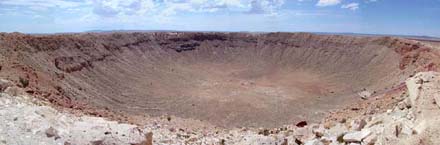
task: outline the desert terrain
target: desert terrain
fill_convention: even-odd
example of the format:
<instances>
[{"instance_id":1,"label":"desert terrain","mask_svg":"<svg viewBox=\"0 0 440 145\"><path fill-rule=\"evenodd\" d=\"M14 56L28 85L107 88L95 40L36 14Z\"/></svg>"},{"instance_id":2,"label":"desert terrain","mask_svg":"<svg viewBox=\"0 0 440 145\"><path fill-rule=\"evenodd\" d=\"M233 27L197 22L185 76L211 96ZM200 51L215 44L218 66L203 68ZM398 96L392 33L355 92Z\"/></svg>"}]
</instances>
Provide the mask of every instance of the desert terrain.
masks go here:
<instances>
[{"instance_id":1,"label":"desert terrain","mask_svg":"<svg viewBox=\"0 0 440 145\"><path fill-rule=\"evenodd\" d=\"M382 131L394 126L397 121L389 118L404 118L411 112L416 112L417 119L409 117L404 120L412 124L405 127L415 130L415 136L407 138L410 144L429 138L429 134L420 129L420 122L426 126L426 120L437 121L437 117L426 117L440 112L423 104L436 97L435 93L440 60L440 43L435 41L413 40L395 37L324 35L305 33L231 33L209 32L111 32L105 33L86 33L35 35L16 33L0 33L0 77L2 81L2 103L4 112L0 114L0 120L14 122L11 112L30 116L34 115L24 111L50 112L37 119L45 127L33 132L42 136L45 144L192 144L305 144L309 143L338 144L352 143L373 144L377 143L388 144L398 143L402 129L389 133ZM133 135L129 137L106 137L111 129ZM14 134L7 131L8 137L0 136L5 145L11 139L27 141L33 140L13 138ZM421 85L418 90L426 89L425 93L414 93L414 85ZM32 128L32 125L26 125L28 118L23 115L25 121L17 124ZM72 133L58 124L72 124L63 126L78 131ZM91 133L81 132L77 130L93 130L94 126L99 129ZM373 123L377 118L382 119L380 128ZM64 116L67 120L56 122L56 116ZM352 133L358 133L353 140L350 136L340 137ZM373 133L376 139L363 141ZM430 140L425 144L434 144L439 142ZM391 138L380 138L395 133ZM27 132L19 129L16 133ZM429 131L438 134L433 128ZM4 129L13 127L3 125ZM331 132L337 126L337 132ZM407 135L413 135L412 130Z\"/></svg>"}]
</instances>

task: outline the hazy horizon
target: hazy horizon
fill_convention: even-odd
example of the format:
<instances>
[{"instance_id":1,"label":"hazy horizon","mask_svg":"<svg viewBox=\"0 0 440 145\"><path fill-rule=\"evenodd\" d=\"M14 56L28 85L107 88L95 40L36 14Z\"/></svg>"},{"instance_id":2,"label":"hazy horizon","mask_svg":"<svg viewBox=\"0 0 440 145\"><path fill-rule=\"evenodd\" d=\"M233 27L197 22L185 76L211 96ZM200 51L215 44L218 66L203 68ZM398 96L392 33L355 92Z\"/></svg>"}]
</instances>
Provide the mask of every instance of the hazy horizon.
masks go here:
<instances>
[{"instance_id":1,"label":"hazy horizon","mask_svg":"<svg viewBox=\"0 0 440 145\"><path fill-rule=\"evenodd\" d=\"M236 32L276 32L349 33L386 35L403 35L440 37L440 0L421 0L417 1L407 0L283 0L124 0L1 0L0 5L0 32L45 33L73 33L97 30L110 31L116 30L163 31L203 31Z\"/></svg>"}]
</instances>

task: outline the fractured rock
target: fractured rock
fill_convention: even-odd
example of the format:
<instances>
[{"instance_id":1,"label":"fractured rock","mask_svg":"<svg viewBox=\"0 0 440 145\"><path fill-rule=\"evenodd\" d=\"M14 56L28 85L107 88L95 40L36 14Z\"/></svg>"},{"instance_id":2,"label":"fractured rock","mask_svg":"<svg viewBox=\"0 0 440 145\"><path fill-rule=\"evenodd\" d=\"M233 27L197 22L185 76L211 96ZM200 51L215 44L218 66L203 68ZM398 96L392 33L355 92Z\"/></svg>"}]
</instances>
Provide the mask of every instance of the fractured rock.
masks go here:
<instances>
[{"instance_id":1,"label":"fractured rock","mask_svg":"<svg viewBox=\"0 0 440 145\"><path fill-rule=\"evenodd\" d=\"M412 106L414 106L416 101L418 98L421 85L421 80L416 78L411 78L409 79L405 82L408 90L409 96L410 101Z\"/></svg>"},{"instance_id":2,"label":"fractured rock","mask_svg":"<svg viewBox=\"0 0 440 145\"><path fill-rule=\"evenodd\" d=\"M294 134L295 138L296 138L301 141L310 140L308 139L314 138L314 134L313 134L311 129L307 127L303 127L305 128L299 128L295 130Z\"/></svg>"},{"instance_id":3,"label":"fractured rock","mask_svg":"<svg viewBox=\"0 0 440 145\"><path fill-rule=\"evenodd\" d=\"M372 132L369 130L364 130L360 131L352 132L346 134L343 136L343 140L346 142L360 142L364 139L370 135L371 135Z\"/></svg>"},{"instance_id":4,"label":"fractured rock","mask_svg":"<svg viewBox=\"0 0 440 145\"><path fill-rule=\"evenodd\" d=\"M408 120L398 120L394 125L390 126L392 128L385 128L393 131L394 136L400 138L398 137L409 136L415 133L413 128L414 126L412 122Z\"/></svg>"},{"instance_id":5,"label":"fractured rock","mask_svg":"<svg viewBox=\"0 0 440 145\"><path fill-rule=\"evenodd\" d=\"M333 143L334 144L338 142L337 139L337 137L332 136L334 137L329 137L323 136L325 137L322 137L320 141L326 145L332 144Z\"/></svg>"},{"instance_id":6,"label":"fractured rock","mask_svg":"<svg viewBox=\"0 0 440 145\"><path fill-rule=\"evenodd\" d=\"M367 123L364 119L356 119L358 120L353 120L351 123L351 128L356 131L359 131L363 129Z\"/></svg>"},{"instance_id":7,"label":"fractured rock","mask_svg":"<svg viewBox=\"0 0 440 145\"><path fill-rule=\"evenodd\" d=\"M377 139L377 135L373 133L374 134L372 134L368 136L364 139L363 138L362 145L374 145L376 143Z\"/></svg>"},{"instance_id":8,"label":"fractured rock","mask_svg":"<svg viewBox=\"0 0 440 145\"><path fill-rule=\"evenodd\" d=\"M363 99L369 99L367 98L371 97L372 93L366 90L362 91L357 94Z\"/></svg>"},{"instance_id":9,"label":"fractured rock","mask_svg":"<svg viewBox=\"0 0 440 145\"><path fill-rule=\"evenodd\" d=\"M419 134L420 134L426 130L428 126L427 122L425 121L423 121L421 122L414 127L414 133Z\"/></svg>"},{"instance_id":10,"label":"fractured rock","mask_svg":"<svg viewBox=\"0 0 440 145\"><path fill-rule=\"evenodd\" d=\"M436 77L434 76L439 74L435 72L426 72L422 73L419 73L415 76L411 78L407 79L405 83L407 87L409 95L409 98L411 102L411 106L412 104L414 106L419 96L420 90L423 83L431 82L431 81Z\"/></svg>"},{"instance_id":11,"label":"fractured rock","mask_svg":"<svg viewBox=\"0 0 440 145\"><path fill-rule=\"evenodd\" d=\"M320 137L324 136L326 130L325 129L323 125L315 125L317 126L313 126L312 129L312 133L315 134L316 137Z\"/></svg>"},{"instance_id":12,"label":"fractured rock","mask_svg":"<svg viewBox=\"0 0 440 145\"><path fill-rule=\"evenodd\" d=\"M305 144L303 145L324 145L321 141L317 139L315 139L305 142Z\"/></svg>"},{"instance_id":13,"label":"fractured rock","mask_svg":"<svg viewBox=\"0 0 440 145\"><path fill-rule=\"evenodd\" d=\"M342 124L339 123L337 124L333 127L327 130L327 133L335 136L339 136L344 134L348 130L346 126Z\"/></svg>"},{"instance_id":14,"label":"fractured rock","mask_svg":"<svg viewBox=\"0 0 440 145\"><path fill-rule=\"evenodd\" d=\"M1 92L5 91L8 87L12 86L12 83L10 81L2 79L0 79L0 92Z\"/></svg>"},{"instance_id":15,"label":"fractured rock","mask_svg":"<svg viewBox=\"0 0 440 145\"><path fill-rule=\"evenodd\" d=\"M55 128L51 127L47 129L46 129L45 133L47 137L50 137L48 138L53 137L58 138L59 137L58 132Z\"/></svg>"},{"instance_id":16,"label":"fractured rock","mask_svg":"<svg viewBox=\"0 0 440 145\"><path fill-rule=\"evenodd\" d=\"M104 141L102 140L97 140L95 141L91 141L90 144L95 145L104 145Z\"/></svg>"},{"instance_id":17,"label":"fractured rock","mask_svg":"<svg viewBox=\"0 0 440 145\"><path fill-rule=\"evenodd\" d=\"M436 104L439 108L440 110L440 94L433 94L433 98L434 98Z\"/></svg>"},{"instance_id":18,"label":"fractured rock","mask_svg":"<svg viewBox=\"0 0 440 145\"><path fill-rule=\"evenodd\" d=\"M398 109L403 110L407 108L406 106L408 106L404 103L406 102L399 102L397 105Z\"/></svg>"}]
</instances>

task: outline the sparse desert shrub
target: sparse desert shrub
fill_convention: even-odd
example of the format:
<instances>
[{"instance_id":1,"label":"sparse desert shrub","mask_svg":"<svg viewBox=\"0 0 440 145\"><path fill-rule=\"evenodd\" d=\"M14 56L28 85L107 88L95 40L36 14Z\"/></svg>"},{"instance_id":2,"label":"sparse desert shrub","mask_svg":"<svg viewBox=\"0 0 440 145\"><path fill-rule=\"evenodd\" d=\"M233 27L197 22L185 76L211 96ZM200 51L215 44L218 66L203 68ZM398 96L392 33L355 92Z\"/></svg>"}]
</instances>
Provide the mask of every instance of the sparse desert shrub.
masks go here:
<instances>
[{"instance_id":1,"label":"sparse desert shrub","mask_svg":"<svg viewBox=\"0 0 440 145\"><path fill-rule=\"evenodd\" d=\"M20 77L19 80L19 81L21 85L21 87L26 88L29 84L29 80L25 78Z\"/></svg>"}]
</instances>

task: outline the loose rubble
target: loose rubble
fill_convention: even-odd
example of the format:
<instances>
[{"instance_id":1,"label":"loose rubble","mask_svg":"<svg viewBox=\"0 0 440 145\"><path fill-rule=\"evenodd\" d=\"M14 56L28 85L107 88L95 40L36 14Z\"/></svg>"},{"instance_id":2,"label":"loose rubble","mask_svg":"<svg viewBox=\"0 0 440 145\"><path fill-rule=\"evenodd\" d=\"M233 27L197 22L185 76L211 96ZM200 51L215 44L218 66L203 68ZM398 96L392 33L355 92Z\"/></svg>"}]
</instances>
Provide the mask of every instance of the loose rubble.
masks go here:
<instances>
[{"instance_id":1,"label":"loose rubble","mask_svg":"<svg viewBox=\"0 0 440 145\"><path fill-rule=\"evenodd\" d=\"M233 144L240 145L268 144L293 145L387 145L397 144L401 145L424 144L440 144L438 137L440 133L440 109L438 105L440 88L440 73L432 72L424 72L416 75L405 82L408 87L407 95L403 96L403 100L396 104L394 108L386 112L360 116L353 118L348 118L343 122L337 122L331 125L327 124L309 124L305 121L273 129L255 129L251 128L207 130L198 130L194 131L171 127L159 124L150 124L143 126L138 126L110 121L99 117L77 116L56 110L35 99L22 93L16 93L12 95L11 91L6 91L0 94L0 144L119 144L166 145L170 144L227 145ZM3 89L7 90L13 87Z\"/></svg>"}]
</instances>

